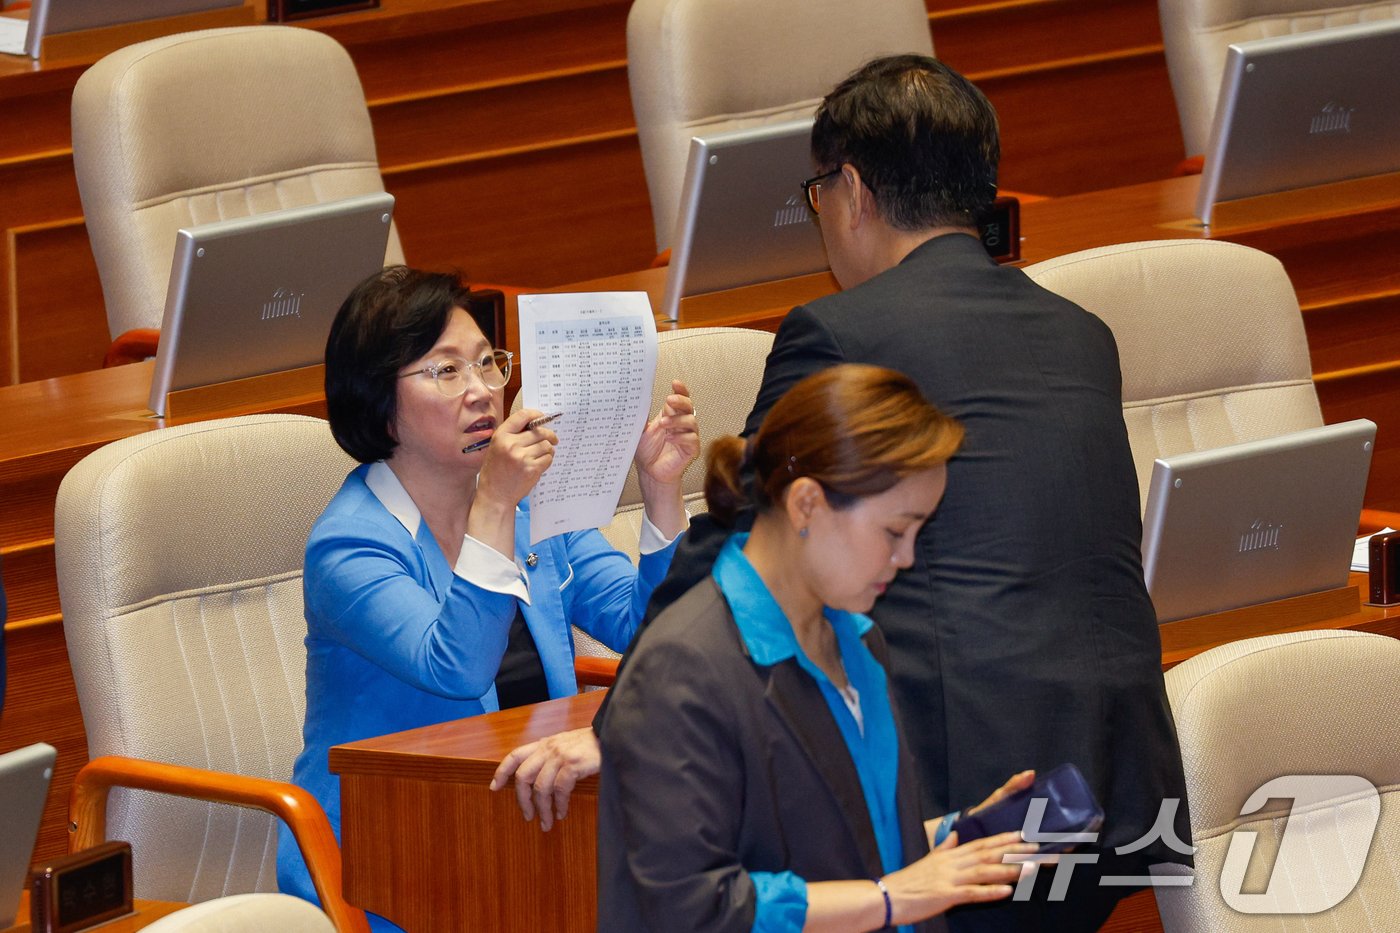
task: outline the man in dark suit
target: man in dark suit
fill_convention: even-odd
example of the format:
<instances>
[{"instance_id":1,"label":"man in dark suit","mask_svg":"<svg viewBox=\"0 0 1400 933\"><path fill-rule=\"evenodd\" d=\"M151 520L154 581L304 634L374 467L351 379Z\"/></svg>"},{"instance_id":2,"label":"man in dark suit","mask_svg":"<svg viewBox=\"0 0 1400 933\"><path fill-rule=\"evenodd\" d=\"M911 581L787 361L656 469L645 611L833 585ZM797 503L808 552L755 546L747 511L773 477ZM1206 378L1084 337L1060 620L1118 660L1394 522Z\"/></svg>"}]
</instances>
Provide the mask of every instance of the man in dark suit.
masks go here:
<instances>
[{"instance_id":1,"label":"man in dark suit","mask_svg":"<svg viewBox=\"0 0 1400 933\"><path fill-rule=\"evenodd\" d=\"M1099 876L1144 875L1147 861L1190 861L1162 838L1125 856L1110 851L1148 837L1166 798L1181 800L1171 827L1177 840L1190 841L1180 757L1161 672L1159 631L1141 572L1139 491L1121 411L1121 382L1115 340L1103 321L989 258L977 238L976 219L994 197L999 145L994 110L975 87L934 59L904 56L873 62L838 86L819 107L811 145L818 175L806 184L841 292L792 311L779 329L746 430L751 433L785 390L816 369L843 362L875 363L909 373L927 397L966 427L964 448L949 464L947 496L919 537L916 564L896 579L872 613L890 644L893 683L922 781L926 812L937 814L980 800L1015 769L1076 763L1107 810L1094 865L1077 865L1068 903L1001 906L950 914L953 929L1095 929L1130 886L1096 884ZM697 534L673 565L673 574L704 563L690 558L708 544Z\"/></svg>"},{"instance_id":2,"label":"man in dark suit","mask_svg":"<svg viewBox=\"0 0 1400 933\"><path fill-rule=\"evenodd\" d=\"M872 62L839 85L818 108L811 146L817 175L804 184L842 292L792 310L778 331L746 433L752 433L785 390L817 369L844 362L874 363L907 372L933 402L966 428L964 448L949 464L947 496L919 537L915 565L899 575L871 613L888 640L894 684L930 817L980 801L1015 770L1076 763L1107 811L1098 843L1076 850L1098 862L1074 864L1067 901L1047 898L1053 877L1071 864L1042 873L1032 901L953 911L948 918L954 931L1097 929L1120 897L1143 884L1100 884L1101 879L1145 876L1148 862L1190 862L1184 778L1160 666L1160 639L1141 571L1139 497L1121 406L1119 361L1112 333L1098 318L989 258L977 237L976 219L995 197L999 144L995 112L977 88L933 58L902 56ZM705 576L727 532L698 515L652 603L663 607ZM544 804L552 784L571 783L580 766L577 740L568 740L575 760L528 769L546 774ZM1164 800L1180 803L1154 833Z\"/></svg>"}]
</instances>

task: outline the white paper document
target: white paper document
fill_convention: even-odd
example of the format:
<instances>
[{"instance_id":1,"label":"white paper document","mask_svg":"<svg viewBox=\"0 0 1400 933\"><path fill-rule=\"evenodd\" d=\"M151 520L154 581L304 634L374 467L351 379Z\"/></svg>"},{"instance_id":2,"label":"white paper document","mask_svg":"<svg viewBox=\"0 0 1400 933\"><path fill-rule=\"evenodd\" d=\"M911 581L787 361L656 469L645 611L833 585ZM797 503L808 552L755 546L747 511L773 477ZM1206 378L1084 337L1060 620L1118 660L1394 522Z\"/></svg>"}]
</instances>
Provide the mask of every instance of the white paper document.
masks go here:
<instances>
[{"instance_id":1,"label":"white paper document","mask_svg":"<svg viewBox=\"0 0 1400 933\"><path fill-rule=\"evenodd\" d=\"M26 55L25 47L29 24L28 19L21 19L5 16L0 16L0 53L15 55Z\"/></svg>"},{"instance_id":2,"label":"white paper document","mask_svg":"<svg viewBox=\"0 0 1400 933\"><path fill-rule=\"evenodd\" d=\"M520 295L518 306L521 341L522 406L562 417L548 425L559 437L552 464L530 493L531 544L564 532L602 527L612 520L635 450L649 415L658 346L653 312L645 292L608 292L581 294Z\"/></svg>"}]
</instances>

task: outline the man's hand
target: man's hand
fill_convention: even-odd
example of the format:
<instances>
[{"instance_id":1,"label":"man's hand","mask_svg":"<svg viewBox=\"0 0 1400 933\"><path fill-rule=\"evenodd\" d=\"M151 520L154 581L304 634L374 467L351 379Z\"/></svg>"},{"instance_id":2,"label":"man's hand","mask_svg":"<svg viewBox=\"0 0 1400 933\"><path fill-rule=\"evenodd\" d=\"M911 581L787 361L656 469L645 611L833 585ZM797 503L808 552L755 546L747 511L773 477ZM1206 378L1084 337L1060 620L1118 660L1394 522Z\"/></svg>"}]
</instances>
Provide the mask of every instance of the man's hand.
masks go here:
<instances>
[{"instance_id":1,"label":"man's hand","mask_svg":"<svg viewBox=\"0 0 1400 933\"><path fill-rule=\"evenodd\" d=\"M597 773L601 762L600 747L591 726L556 734L515 749L503 760L493 776L490 787L494 791L500 790L514 777L516 797L525 819L530 820L538 813L542 831L549 831L556 819L562 820L567 815L569 798L578 780Z\"/></svg>"}]
</instances>

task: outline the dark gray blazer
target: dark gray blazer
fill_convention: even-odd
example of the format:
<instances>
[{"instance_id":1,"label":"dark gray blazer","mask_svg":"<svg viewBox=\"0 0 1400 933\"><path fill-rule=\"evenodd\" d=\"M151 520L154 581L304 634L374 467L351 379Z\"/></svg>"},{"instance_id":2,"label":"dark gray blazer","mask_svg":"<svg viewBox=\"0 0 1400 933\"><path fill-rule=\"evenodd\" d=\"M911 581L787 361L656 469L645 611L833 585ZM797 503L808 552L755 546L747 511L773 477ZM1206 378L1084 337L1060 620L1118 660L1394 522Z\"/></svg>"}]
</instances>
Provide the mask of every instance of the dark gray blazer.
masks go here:
<instances>
[{"instance_id":1,"label":"dark gray blazer","mask_svg":"<svg viewBox=\"0 0 1400 933\"><path fill-rule=\"evenodd\" d=\"M836 722L815 681L793 659L765 668L750 658L719 587L708 577L660 616L639 641L612 693L599 730L604 762L600 776L598 859L599 931L749 931L757 902L748 871L793 871L809 882L880 877L884 874L860 781ZM906 864L928 853L912 764L901 736L897 804ZM877 627L864 640L879 662L886 663L886 651ZM944 929L937 919L917 928L926 931Z\"/></svg>"},{"instance_id":2,"label":"dark gray blazer","mask_svg":"<svg viewBox=\"0 0 1400 933\"><path fill-rule=\"evenodd\" d=\"M918 538L915 565L899 575L871 613L888 642L893 689L919 773L925 813L936 814L975 804L1017 770L1076 763L1107 811L1100 843L1113 848L1139 839L1152 828L1163 797L1181 798L1175 825L1178 839L1190 841L1182 766L1160 666L1160 637L1141 571L1139 496L1122 410L1119 363L1113 334L1100 319L1035 284L1018 269L994 264L974 237L954 234L931 239L894 268L857 287L792 310L777 333L747 432L753 433L779 396L806 375L841 362L874 363L908 373L933 403L966 426L966 443L949 465L946 497ZM652 604L663 606L708 571L725 537L705 516L697 516ZM1149 861L1191 862L1159 840L1138 854Z\"/></svg>"}]
</instances>

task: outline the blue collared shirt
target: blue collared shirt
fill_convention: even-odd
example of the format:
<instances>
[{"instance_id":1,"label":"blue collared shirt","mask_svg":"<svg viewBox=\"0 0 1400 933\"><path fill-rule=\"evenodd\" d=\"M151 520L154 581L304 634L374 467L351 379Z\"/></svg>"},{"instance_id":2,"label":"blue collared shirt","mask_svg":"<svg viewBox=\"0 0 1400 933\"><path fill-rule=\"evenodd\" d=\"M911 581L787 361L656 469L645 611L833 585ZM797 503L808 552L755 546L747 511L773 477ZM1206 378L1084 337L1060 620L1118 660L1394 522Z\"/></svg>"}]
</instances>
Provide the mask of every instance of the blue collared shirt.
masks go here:
<instances>
[{"instance_id":1,"label":"blue collared shirt","mask_svg":"<svg viewBox=\"0 0 1400 933\"><path fill-rule=\"evenodd\" d=\"M803 652L784 613L742 551L749 535L736 533L727 540L714 566L713 575L728 603L745 646L756 663L768 667L792 658L817 683L843 738L858 774L886 874L904 867L902 840L896 804L898 738L888 696L885 672L861 639L874 623L864 615L829 609L823 611L833 628L847 677L859 695L864 726L862 730L834 684ZM758 897L753 933L800 930L805 921L807 906L806 881L792 872L750 872Z\"/></svg>"}]
</instances>

